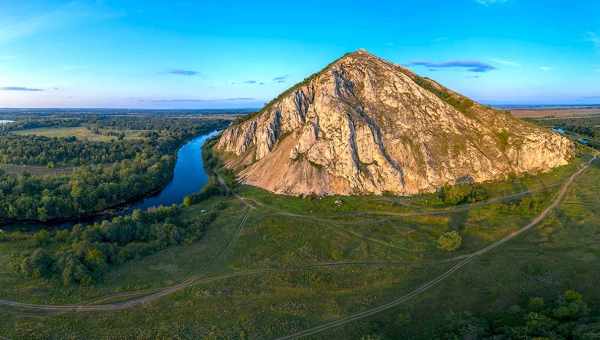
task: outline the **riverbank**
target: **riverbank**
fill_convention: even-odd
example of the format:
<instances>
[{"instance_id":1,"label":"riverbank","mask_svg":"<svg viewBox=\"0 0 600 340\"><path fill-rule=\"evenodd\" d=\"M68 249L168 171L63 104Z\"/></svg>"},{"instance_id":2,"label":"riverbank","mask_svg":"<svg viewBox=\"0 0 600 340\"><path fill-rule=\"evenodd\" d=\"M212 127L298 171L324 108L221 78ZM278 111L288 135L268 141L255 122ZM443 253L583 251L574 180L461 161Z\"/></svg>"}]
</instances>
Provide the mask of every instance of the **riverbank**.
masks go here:
<instances>
[{"instance_id":1,"label":"riverbank","mask_svg":"<svg viewBox=\"0 0 600 340\"><path fill-rule=\"evenodd\" d=\"M220 132L216 130L211 132L194 137L183 143L177 151L176 161L170 167L170 175L167 180L156 188L101 210L80 215L76 217L68 218L52 219L47 221L25 220L14 220L6 219L0 220L0 228L7 231L24 230L32 231L42 228L69 228L78 223L92 223L118 216L126 215L136 209L145 210L149 208L162 205L166 206L180 203L184 197L199 190L206 184L208 177L203 165L202 153L202 146L207 140Z\"/></svg>"}]
</instances>

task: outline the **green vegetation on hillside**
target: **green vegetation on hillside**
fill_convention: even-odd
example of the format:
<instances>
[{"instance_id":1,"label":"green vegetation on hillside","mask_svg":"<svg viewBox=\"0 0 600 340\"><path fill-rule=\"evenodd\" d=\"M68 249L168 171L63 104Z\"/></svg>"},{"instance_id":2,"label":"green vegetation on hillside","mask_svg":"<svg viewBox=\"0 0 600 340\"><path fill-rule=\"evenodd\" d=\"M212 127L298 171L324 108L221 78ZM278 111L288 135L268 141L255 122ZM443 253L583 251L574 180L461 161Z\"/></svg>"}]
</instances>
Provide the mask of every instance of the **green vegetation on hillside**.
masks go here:
<instances>
[{"instance_id":1,"label":"green vegetation on hillside","mask_svg":"<svg viewBox=\"0 0 600 340\"><path fill-rule=\"evenodd\" d=\"M447 103L453 107L458 111L471 118L475 118L478 117L474 114L473 107L475 106L475 102L474 102L468 98L455 94L453 94L448 91L444 89L432 80L431 79L418 76L414 76L413 80L420 86L426 90L434 94L442 100Z\"/></svg>"}]
</instances>

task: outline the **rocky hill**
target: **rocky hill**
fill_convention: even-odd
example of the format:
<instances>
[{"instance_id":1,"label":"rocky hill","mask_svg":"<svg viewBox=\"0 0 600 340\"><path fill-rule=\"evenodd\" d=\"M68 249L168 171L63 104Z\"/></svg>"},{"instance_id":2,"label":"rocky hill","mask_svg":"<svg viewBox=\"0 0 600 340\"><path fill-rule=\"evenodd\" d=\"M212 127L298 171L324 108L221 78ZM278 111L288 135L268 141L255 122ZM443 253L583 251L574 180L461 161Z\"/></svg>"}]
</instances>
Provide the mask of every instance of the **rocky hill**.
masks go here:
<instances>
[{"instance_id":1,"label":"rocky hill","mask_svg":"<svg viewBox=\"0 0 600 340\"><path fill-rule=\"evenodd\" d=\"M508 113L485 107L444 87L430 79L420 77L406 69L360 50L344 56L282 94L259 112L231 126L223 132L214 148L225 158L227 166L235 170L241 181L277 193L293 195L366 194L381 194L385 192L403 195L434 191L441 186L463 182L478 182L502 179L511 174L519 175L529 172L542 172L567 163L573 154L573 144L566 138L513 117Z\"/></svg>"}]
</instances>

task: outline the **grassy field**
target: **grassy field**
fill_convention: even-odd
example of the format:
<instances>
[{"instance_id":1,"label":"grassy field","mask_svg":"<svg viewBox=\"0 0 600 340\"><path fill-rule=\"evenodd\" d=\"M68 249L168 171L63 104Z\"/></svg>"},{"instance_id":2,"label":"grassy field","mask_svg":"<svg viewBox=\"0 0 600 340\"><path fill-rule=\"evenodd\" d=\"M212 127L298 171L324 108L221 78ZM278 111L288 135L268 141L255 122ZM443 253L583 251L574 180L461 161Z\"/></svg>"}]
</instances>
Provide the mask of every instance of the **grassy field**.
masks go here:
<instances>
[{"instance_id":1,"label":"grassy field","mask_svg":"<svg viewBox=\"0 0 600 340\"><path fill-rule=\"evenodd\" d=\"M32 135L48 137L56 137L60 138L69 137L75 137L82 140L106 142L116 140L118 137L107 135L94 133L93 131L85 127L65 127L63 128L40 128L16 131L15 134L22 135ZM144 131L133 130L119 131L118 132L125 132L125 139L139 139L144 138L143 135ZM104 132L110 132L108 129Z\"/></svg>"},{"instance_id":2,"label":"grassy field","mask_svg":"<svg viewBox=\"0 0 600 340\"><path fill-rule=\"evenodd\" d=\"M71 313L51 315L0 308L0 335L17 338L104 338L113 336L147 338L164 338L267 339L285 335L379 305L408 292L453 266L452 258L478 250L525 225L551 202L559 186L583 161L579 161L546 174L484 185L491 196L486 201L460 207L432 206L430 194L412 198L370 197L307 199L276 196L255 188L243 187L239 193L257 209L250 209L235 198L214 198L186 209L185 214L190 223L205 209L210 210L222 199L228 204L202 240L192 244L171 248L152 256L130 262L111 271L103 282L93 287L64 288L56 282L33 281L13 273L9 267L9 254L36 246L29 236L23 235L23 241L0 242L0 299L43 304L90 303L126 300L133 296L120 296L124 292L146 292L191 278L217 278L201 282L142 307L115 312ZM359 339L378 330L390 336L429 339L432 335L422 330L431 330L450 311L496 312L513 305L530 292L549 294L569 288L579 289L591 302L600 303L600 293L592 283L600 279L597 263L600 255L596 245L600 238L599 165L595 165L579 178L560 208L538 228L475 261L436 288L391 311L320 335L315 338ZM447 230L457 230L463 235L463 246L455 253L444 252L436 248L436 239ZM246 213L248 220L241 224Z\"/></svg>"},{"instance_id":3,"label":"grassy field","mask_svg":"<svg viewBox=\"0 0 600 340\"><path fill-rule=\"evenodd\" d=\"M67 167L49 168L46 166L15 165L13 164L0 164L0 169L6 173L12 175L21 175L25 173L30 174L34 176L51 176L68 175L72 173L75 168L71 167Z\"/></svg>"}]
</instances>

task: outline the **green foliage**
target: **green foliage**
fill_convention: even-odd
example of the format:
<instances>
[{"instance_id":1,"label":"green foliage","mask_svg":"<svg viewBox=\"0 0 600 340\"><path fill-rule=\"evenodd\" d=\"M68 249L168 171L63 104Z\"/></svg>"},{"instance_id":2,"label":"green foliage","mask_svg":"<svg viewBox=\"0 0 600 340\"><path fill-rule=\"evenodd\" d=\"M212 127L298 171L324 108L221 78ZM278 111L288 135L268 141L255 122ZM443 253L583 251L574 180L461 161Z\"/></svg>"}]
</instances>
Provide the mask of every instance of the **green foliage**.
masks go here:
<instances>
[{"instance_id":1,"label":"green foliage","mask_svg":"<svg viewBox=\"0 0 600 340\"><path fill-rule=\"evenodd\" d=\"M65 285L90 285L100 281L111 266L122 264L133 259L148 256L168 247L186 242L193 242L202 237L206 228L216 217L216 213L207 213L197 218L191 223L184 223L180 218L180 208L176 206L155 208L144 212L137 210L129 216L116 217L111 221L106 221L88 226L76 225L71 231L61 230L51 234L46 231L40 231L33 236L36 242L42 234L46 244L52 245L52 251L39 248L22 258L19 271L33 278L58 279Z\"/></svg>"},{"instance_id":2,"label":"green foliage","mask_svg":"<svg viewBox=\"0 0 600 340\"><path fill-rule=\"evenodd\" d=\"M509 140L511 135L509 131L505 130L496 133L497 141L498 139L498 144L501 150L505 151L508 149L509 145Z\"/></svg>"},{"instance_id":3,"label":"green foliage","mask_svg":"<svg viewBox=\"0 0 600 340\"><path fill-rule=\"evenodd\" d=\"M452 186L445 186L438 190L438 197L444 204L449 205L457 205L469 203L473 203L481 201L488 199L489 196L486 190L483 186L476 184L459 184Z\"/></svg>"},{"instance_id":4,"label":"green foliage","mask_svg":"<svg viewBox=\"0 0 600 340\"><path fill-rule=\"evenodd\" d=\"M536 297L530 298L526 307L515 309L487 317L475 317L469 313L456 314L451 312L445 322L439 327L438 332L440 338L451 339L459 339L470 338L474 339L485 338L511 339L515 338L530 339L596 339L600 332L600 326L597 322L600 312L597 311L594 317L590 318L590 309L583 299L582 295L572 290L568 290L551 304L545 304L543 299Z\"/></svg>"},{"instance_id":5,"label":"green foliage","mask_svg":"<svg viewBox=\"0 0 600 340\"><path fill-rule=\"evenodd\" d=\"M156 154L173 154L181 144L191 137L225 127L225 121L209 121L185 119L149 118L101 118L78 120L78 124L86 126L95 133L118 137L118 140L106 141L95 141L83 140L70 136L61 138L30 135L5 134L0 136L0 163L24 165L39 165L51 167L59 166L75 166L95 164L111 163L134 158L142 153L146 158ZM144 138L128 140L123 140L124 133L130 130L142 131Z\"/></svg>"},{"instance_id":6,"label":"green foliage","mask_svg":"<svg viewBox=\"0 0 600 340\"><path fill-rule=\"evenodd\" d=\"M110 167L98 166L80 168L69 177L47 177L43 178L24 175L15 177L7 175L0 176L0 215L6 220L37 220L42 221L75 217L103 210L109 207L134 199L163 186L170 180L174 159L169 156L154 156L146 159L141 155L132 160L127 160L114 164Z\"/></svg>"},{"instance_id":7,"label":"green foliage","mask_svg":"<svg viewBox=\"0 0 600 340\"><path fill-rule=\"evenodd\" d=\"M443 234L438 238L437 243L438 248L445 251L451 252L459 249L462 244L462 238L457 231L451 231Z\"/></svg>"},{"instance_id":8,"label":"green foliage","mask_svg":"<svg viewBox=\"0 0 600 340\"><path fill-rule=\"evenodd\" d=\"M471 118L477 118L473 109L475 105L473 101L468 98L458 95L453 94L445 90L441 87L436 86L437 84L432 80L418 76L415 76L414 80L418 85L432 93L453 107L458 111L462 113Z\"/></svg>"},{"instance_id":9,"label":"green foliage","mask_svg":"<svg viewBox=\"0 0 600 340\"><path fill-rule=\"evenodd\" d=\"M184 197L183 201L182 203L184 207L189 207L194 203L192 197L188 195L189 196Z\"/></svg>"},{"instance_id":10,"label":"green foliage","mask_svg":"<svg viewBox=\"0 0 600 340\"><path fill-rule=\"evenodd\" d=\"M440 339L481 339L486 333L489 326L485 319L479 318L468 312L456 313L451 312L445 317L444 324L438 332Z\"/></svg>"},{"instance_id":11,"label":"green foliage","mask_svg":"<svg viewBox=\"0 0 600 340\"><path fill-rule=\"evenodd\" d=\"M529 299L528 306L527 305L528 310L535 312L539 312L540 311L544 308L545 304L544 299L540 297L533 297Z\"/></svg>"},{"instance_id":12,"label":"green foliage","mask_svg":"<svg viewBox=\"0 0 600 340\"><path fill-rule=\"evenodd\" d=\"M24 174L17 177L0 172L0 222L19 221L46 221L60 219L68 219L94 213L129 201L141 197L162 187L171 179L174 162L174 154L178 147L187 139L198 134L210 132L225 125L223 121L209 121L185 119L146 118L96 119L89 118L77 122L90 126L94 129L104 128L113 131L136 129L147 131L146 139L131 141L117 141L109 143L82 141L72 138L51 138L31 136L0 135L0 160L25 164L43 164L54 163L75 165L80 164L114 162L110 165L99 165L83 166L74 170L69 176L35 177Z\"/></svg>"}]
</instances>

